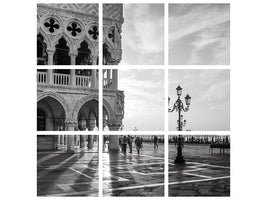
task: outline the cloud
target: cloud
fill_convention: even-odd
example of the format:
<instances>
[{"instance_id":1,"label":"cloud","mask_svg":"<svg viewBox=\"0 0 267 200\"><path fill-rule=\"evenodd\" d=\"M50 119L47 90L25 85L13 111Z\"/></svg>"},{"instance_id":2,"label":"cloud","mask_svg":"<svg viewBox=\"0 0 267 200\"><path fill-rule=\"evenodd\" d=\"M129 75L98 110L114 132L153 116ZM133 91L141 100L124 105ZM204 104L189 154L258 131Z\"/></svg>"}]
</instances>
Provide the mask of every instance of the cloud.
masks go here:
<instances>
[{"instance_id":1,"label":"cloud","mask_svg":"<svg viewBox=\"0 0 267 200\"><path fill-rule=\"evenodd\" d=\"M125 129L129 130L136 126L137 126L139 130L152 130L156 128L163 130L164 120L163 121L164 111L164 100L163 102L164 94L164 86L163 82L164 78L163 74L163 70L120 70L119 77L119 89L124 91L125 95L125 113L124 120ZM153 125L154 122L158 125Z\"/></svg>"},{"instance_id":2,"label":"cloud","mask_svg":"<svg viewBox=\"0 0 267 200\"><path fill-rule=\"evenodd\" d=\"M122 40L123 55L123 59L127 59L127 61L133 57L136 59L131 61L135 64L155 64L155 62L159 62L163 63L162 59L160 60L156 59L152 59L154 54L163 53L164 47L164 21L163 8L161 13L156 14L154 13L152 14L151 6L148 4L124 4L124 12L124 21L122 33Z\"/></svg>"},{"instance_id":3,"label":"cloud","mask_svg":"<svg viewBox=\"0 0 267 200\"><path fill-rule=\"evenodd\" d=\"M229 64L230 56L230 46L229 23L228 22L220 24L219 24L211 28L208 28L198 33L196 39L191 42L190 44L192 47L192 54L190 59L189 59L187 64L196 64L203 63L202 59L204 56L206 61L208 56L209 58L209 62L213 64Z\"/></svg>"},{"instance_id":4,"label":"cloud","mask_svg":"<svg viewBox=\"0 0 267 200\"><path fill-rule=\"evenodd\" d=\"M230 9L229 4L190 4L185 6L178 4L172 4L170 9L169 28L169 46L170 64L188 64L192 65L203 64L212 64L216 65L223 64L230 64Z\"/></svg>"},{"instance_id":5,"label":"cloud","mask_svg":"<svg viewBox=\"0 0 267 200\"><path fill-rule=\"evenodd\" d=\"M172 44L176 41L186 36L200 31L201 30L215 26L224 22L230 21L230 17L229 10L227 9L219 9L218 6L227 6L226 4L216 5L215 3L214 7L212 4L208 5L204 4L204 5L197 4L194 6L188 7L188 10L183 15L179 16L171 16L169 19L170 34L169 35L169 43ZM179 5L178 3L175 7L179 10ZM175 5L170 5L173 6Z\"/></svg>"}]
</instances>

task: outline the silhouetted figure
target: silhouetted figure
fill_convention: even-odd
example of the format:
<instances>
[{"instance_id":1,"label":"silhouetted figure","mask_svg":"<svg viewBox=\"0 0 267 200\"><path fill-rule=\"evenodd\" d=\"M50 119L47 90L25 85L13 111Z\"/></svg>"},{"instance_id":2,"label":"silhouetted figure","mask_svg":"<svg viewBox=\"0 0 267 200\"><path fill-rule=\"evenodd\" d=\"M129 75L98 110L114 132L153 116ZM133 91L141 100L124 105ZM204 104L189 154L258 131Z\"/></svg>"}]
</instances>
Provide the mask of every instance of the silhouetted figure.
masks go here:
<instances>
[{"instance_id":1,"label":"silhouetted figure","mask_svg":"<svg viewBox=\"0 0 267 200\"><path fill-rule=\"evenodd\" d=\"M140 150L142 147L142 141L138 136L135 141L137 152L139 156Z\"/></svg>"},{"instance_id":2,"label":"silhouetted figure","mask_svg":"<svg viewBox=\"0 0 267 200\"><path fill-rule=\"evenodd\" d=\"M154 149L157 148L158 150L158 143L157 145L158 139L156 135L154 137Z\"/></svg>"},{"instance_id":3,"label":"silhouetted figure","mask_svg":"<svg viewBox=\"0 0 267 200\"><path fill-rule=\"evenodd\" d=\"M129 135L128 134L127 141L129 148L129 153L133 154L132 153L132 146L133 138Z\"/></svg>"},{"instance_id":4,"label":"silhouetted figure","mask_svg":"<svg viewBox=\"0 0 267 200\"><path fill-rule=\"evenodd\" d=\"M122 148L122 152L125 154L126 154L127 146L127 139L125 135L122 139L121 148Z\"/></svg>"}]
</instances>

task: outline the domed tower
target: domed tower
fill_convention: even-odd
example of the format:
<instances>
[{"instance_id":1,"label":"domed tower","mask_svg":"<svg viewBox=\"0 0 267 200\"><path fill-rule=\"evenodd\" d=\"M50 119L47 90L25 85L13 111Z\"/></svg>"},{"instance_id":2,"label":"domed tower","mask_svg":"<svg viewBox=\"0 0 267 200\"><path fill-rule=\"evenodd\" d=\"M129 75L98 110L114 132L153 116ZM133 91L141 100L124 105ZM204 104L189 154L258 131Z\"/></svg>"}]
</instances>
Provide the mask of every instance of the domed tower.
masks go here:
<instances>
[{"instance_id":1,"label":"domed tower","mask_svg":"<svg viewBox=\"0 0 267 200\"><path fill-rule=\"evenodd\" d=\"M37 65L96 65L98 62L98 41L99 37L98 26L98 4L37 4Z\"/></svg>"}]
</instances>

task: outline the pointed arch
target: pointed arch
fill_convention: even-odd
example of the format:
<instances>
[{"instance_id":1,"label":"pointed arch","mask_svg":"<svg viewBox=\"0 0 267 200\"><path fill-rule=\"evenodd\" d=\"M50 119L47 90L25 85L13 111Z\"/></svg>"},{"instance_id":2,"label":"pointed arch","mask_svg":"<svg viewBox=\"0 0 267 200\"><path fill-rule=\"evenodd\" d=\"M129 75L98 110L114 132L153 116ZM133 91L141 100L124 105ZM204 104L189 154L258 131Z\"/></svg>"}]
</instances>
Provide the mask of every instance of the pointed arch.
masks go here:
<instances>
[{"instance_id":1,"label":"pointed arch","mask_svg":"<svg viewBox=\"0 0 267 200\"><path fill-rule=\"evenodd\" d=\"M52 42L53 47L55 50L55 47L58 43L61 38L65 38L63 39L67 42L67 46L69 47L69 52L70 54L74 53L73 46L74 46L72 42L70 37L66 34L65 33L61 33L57 35L56 35Z\"/></svg>"},{"instance_id":2,"label":"pointed arch","mask_svg":"<svg viewBox=\"0 0 267 200\"><path fill-rule=\"evenodd\" d=\"M60 103L64 110L65 111L66 119L70 119L70 109L68 105L65 101L65 99L58 94L54 92L48 91L46 92L44 92L38 95L37 98L37 103L43 99L47 97L50 97L56 100Z\"/></svg>"},{"instance_id":3,"label":"pointed arch","mask_svg":"<svg viewBox=\"0 0 267 200\"><path fill-rule=\"evenodd\" d=\"M51 43L51 41L49 37L42 28L40 28L37 33L37 37L39 34L44 38L44 40L47 46L47 49L51 49L52 48Z\"/></svg>"},{"instance_id":4,"label":"pointed arch","mask_svg":"<svg viewBox=\"0 0 267 200\"><path fill-rule=\"evenodd\" d=\"M93 43L93 42L84 35L84 36L77 40L75 43L73 50L77 52L79 47L80 47L81 43L84 41L87 43L88 47L91 51L92 56L93 55L97 55L96 51L97 52Z\"/></svg>"},{"instance_id":5,"label":"pointed arch","mask_svg":"<svg viewBox=\"0 0 267 200\"><path fill-rule=\"evenodd\" d=\"M92 94L84 97L75 104L72 114L73 119L77 119L78 115L79 112L82 107L86 102L94 100L98 102L99 100L99 96L95 94Z\"/></svg>"},{"instance_id":6,"label":"pointed arch","mask_svg":"<svg viewBox=\"0 0 267 200\"><path fill-rule=\"evenodd\" d=\"M108 101L107 102L104 98L103 101L103 106L106 110L108 115L108 118L109 120L116 119L116 117L112 108L109 104Z\"/></svg>"}]
</instances>

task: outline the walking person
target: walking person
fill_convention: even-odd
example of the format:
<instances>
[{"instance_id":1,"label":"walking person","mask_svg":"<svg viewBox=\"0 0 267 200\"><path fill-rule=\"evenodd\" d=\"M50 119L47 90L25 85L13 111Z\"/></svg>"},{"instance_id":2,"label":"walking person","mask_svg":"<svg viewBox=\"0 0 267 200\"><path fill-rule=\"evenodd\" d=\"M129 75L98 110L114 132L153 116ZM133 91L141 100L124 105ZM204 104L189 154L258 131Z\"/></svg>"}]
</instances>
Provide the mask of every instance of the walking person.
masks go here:
<instances>
[{"instance_id":1,"label":"walking person","mask_svg":"<svg viewBox=\"0 0 267 200\"><path fill-rule=\"evenodd\" d=\"M127 139L125 135L122 139L122 151L125 155L126 154L127 146Z\"/></svg>"},{"instance_id":2,"label":"walking person","mask_svg":"<svg viewBox=\"0 0 267 200\"><path fill-rule=\"evenodd\" d=\"M156 135L154 135L154 149L157 148L158 150L158 143L157 145L158 139Z\"/></svg>"},{"instance_id":3,"label":"walking person","mask_svg":"<svg viewBox=\"0 0 267 200\"><path fill-rule=\"evenodd\" d=\"M127 141L129 148L129 153L133 154L132 153L132 146L133 138L129 135L128 134Z\"/></svg>"},{"instance_id":4,"label":"walking person","mask_svg":"<svg viewBox=\"0 0 267 200\"><path fill-rule=\"evenodd\" d=\"M140 150L142 147L142 141L138 136L135 141L135 143L138 155L139 155L140 151Z\"/></svg>"}]
</instances>

